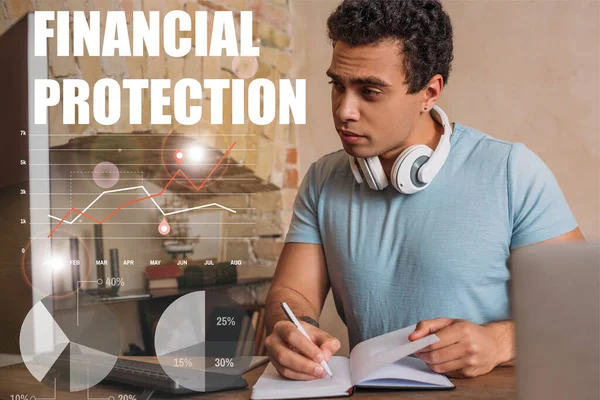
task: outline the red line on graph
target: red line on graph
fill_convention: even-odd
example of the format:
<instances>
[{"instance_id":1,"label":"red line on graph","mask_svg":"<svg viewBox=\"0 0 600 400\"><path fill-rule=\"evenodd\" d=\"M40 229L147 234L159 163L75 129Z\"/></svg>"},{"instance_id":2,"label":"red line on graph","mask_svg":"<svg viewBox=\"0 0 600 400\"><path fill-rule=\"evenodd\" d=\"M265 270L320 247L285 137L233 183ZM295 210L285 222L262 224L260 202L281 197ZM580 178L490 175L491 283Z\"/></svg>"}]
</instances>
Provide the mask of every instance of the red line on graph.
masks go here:
<instances>
[{"instance_id":1,"label":"red line on graph","mask_svg":"<svg viewBox=\"0 0 600 400\"><path fill-rule=\"evenodd\" d=\"M126 202L113 211L102 220L98 220L90 216L75 208L71 208L53 229L49 234L48 238L52 236L53 234L72 212L76 212L101 225L109 219L119 211L126 206L134 203L153 198L162 195L175 179L180 172L196 191L199 191L205 184L231 151L234 146L235 146L236 142L234 142L208 175L198 187L194 185L190 178L180 169L179 169L173 174L168 182L161 191L155 194Z\"/></svg>"}]
</instances>

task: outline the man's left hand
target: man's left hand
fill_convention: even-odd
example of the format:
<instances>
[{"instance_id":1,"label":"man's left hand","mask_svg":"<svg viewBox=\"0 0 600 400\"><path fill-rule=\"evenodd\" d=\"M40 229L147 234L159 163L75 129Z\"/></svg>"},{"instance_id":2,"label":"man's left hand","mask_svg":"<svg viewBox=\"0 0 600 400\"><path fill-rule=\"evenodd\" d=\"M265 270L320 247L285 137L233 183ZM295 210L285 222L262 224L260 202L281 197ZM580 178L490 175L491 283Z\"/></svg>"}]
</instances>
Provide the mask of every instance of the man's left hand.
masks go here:
<instances>
[{"instance_id":1,"label":"man's left hand","mask_svg":"<svg viewBox=\"0 0 600 400\"><path fill-rule=\"evenodd\" d=\"M439 337L439 341L415 353L417 357L426 362L433 371L457 378L474 377L488 373L495 367L512 359L512 344L506 341L512 342L512 332L513 324L509 321L484 325L478 325L467 320L444 318L437 318L430 320L424 320L418 323L414 332L409 336L409 340L413 341L434 333Z\"/></svg>"}]
</instances>

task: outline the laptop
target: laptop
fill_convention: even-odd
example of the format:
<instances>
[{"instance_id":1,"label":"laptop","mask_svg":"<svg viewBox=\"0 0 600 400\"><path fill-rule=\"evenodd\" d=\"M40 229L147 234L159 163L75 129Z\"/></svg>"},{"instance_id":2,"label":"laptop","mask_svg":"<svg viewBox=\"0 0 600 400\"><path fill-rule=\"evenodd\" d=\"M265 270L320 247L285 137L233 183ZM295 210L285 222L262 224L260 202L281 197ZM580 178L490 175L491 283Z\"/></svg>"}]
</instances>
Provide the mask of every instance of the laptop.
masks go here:
<instances>
[{"instance_id":1,"label":"laptop","mask_svg":"<svg viewBox=\"0 0 600 400\"><path fill-rule=\"evenodd\" d=\"M535 400L564 399L600 399L600 353L599 345L600 303L600 247L598 243L580 243L555 245L540 245L522 248L516 251L511 260L513 300L512 308L515 321L517 354L516 361L517 393L518 399Z\"/></svg>"}]
</instances>

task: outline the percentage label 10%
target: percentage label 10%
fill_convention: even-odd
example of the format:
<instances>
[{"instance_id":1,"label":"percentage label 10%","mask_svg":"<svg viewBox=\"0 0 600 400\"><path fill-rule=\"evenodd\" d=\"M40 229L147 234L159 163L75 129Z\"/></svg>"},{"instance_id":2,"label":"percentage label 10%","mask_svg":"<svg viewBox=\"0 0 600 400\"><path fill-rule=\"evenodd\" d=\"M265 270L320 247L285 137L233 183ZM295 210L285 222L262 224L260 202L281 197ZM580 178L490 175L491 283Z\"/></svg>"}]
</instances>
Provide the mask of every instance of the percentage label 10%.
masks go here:
<instances>
[{"instance_id":1,"label":"percentage label 10%","mask_svg":"<svg viewBox=\"0 0 600 400\"><path fill-rule=\"evenodd\" d=\"M10 399L13 400L34 400L37 398L34 396L29 397L29 395L23 394L12 394L14 395L10 395Z\"/></svg>"},{"instance_id":2,"label":"percentage label 10%","mask_svg":"<svg viewBox=\"0 0 600 400\"><path fill-rule=\"evenodd\" d=\"M217 317L217 318L216 322L217 326L235 326L235 319L232 317Z\"/></svg>"},{"instance_id":3,"label":"percentage label 10%","mask_svg":"<svg viewBox=\"0 0 600 400\"><path fill-rule=\"evenodd\" d=\"M234 367L234 362L232 358L216 358L215 361L215 367L223 367L230 368Z\"/></svg>"},{"instance_id":4,"label":"percentage label 10%","mask_svg":"<svg viewBox=\"0 0 600 400\"><path fill-rule=\"evenodd\" d=\"M175 367L184 368L188 368L193 366L191 358L175 358L174 361L174 365Z\"/></svg>"}]
</instances>

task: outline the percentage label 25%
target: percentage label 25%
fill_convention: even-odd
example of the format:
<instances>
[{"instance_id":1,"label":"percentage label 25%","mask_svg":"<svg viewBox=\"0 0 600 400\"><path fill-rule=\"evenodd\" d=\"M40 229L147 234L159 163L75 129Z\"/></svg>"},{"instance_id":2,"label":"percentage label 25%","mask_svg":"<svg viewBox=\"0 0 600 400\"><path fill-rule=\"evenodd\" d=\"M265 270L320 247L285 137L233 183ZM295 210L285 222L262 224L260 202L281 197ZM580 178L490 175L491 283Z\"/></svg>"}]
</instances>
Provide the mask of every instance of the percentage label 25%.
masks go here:
<instances>
[{"instance_id":1,"label":"percentage label 25%","mask_svg":"<svg viewBox=\"0 0 600 400\"><path fill-rule=\"evenodd\" d=\"M234 326L236 325L235 320L233 317L217 317L216 321L216 325L219 326Z\"/></svg>"}]
</instances>

